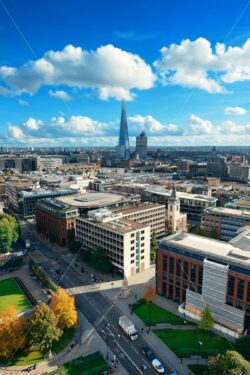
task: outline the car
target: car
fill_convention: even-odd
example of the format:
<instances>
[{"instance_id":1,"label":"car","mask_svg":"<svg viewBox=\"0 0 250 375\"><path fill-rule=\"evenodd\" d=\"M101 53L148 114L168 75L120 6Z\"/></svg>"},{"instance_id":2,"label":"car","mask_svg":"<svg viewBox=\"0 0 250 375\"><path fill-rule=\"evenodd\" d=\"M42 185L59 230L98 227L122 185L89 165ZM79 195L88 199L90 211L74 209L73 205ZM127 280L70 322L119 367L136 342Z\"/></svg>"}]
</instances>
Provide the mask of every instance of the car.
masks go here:
<instances>
[{"instance_id":1,"label":"car","mask_svg":"<svg viewBox=\"0 0 250 375\"><path fill-rule=\"evenodd\" d=\"M141 351L143 355L151 361L154 359L155 359L155 355L154 354L149 347L142 347Z\"/></svg>"},{"instance_id":2,"label":"car","mask_svg":"<svg viewBox=\"0 0 250 375\"><path fill-rule=\"evenodd\" d=\"M152 361L152 365L157 372L163 374L165 373L165 370L163 366L160 361L156 358Z\"/></svg>"}]
</instances>

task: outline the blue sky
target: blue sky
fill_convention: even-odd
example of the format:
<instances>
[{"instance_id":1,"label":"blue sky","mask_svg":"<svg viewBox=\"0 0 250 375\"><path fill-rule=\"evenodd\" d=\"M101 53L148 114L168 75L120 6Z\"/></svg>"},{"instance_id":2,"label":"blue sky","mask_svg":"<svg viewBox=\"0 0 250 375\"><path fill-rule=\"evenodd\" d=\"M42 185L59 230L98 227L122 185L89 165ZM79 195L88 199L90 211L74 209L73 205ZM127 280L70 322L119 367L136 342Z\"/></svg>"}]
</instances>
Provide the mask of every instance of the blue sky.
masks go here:
<instances>
[{"instance_id":1,"label":"blue sky","mask_svg":"<svg viewBox=\"0 0 250 375\"><path fill-rule=\"evenodd\" d=\"M245 1L230 2L226 1L205 1L127 0L122 2L113 0L52 1L0 0L0 145L51 146L55 145L82 146L94 146L117 145L121 100L126 99L131 145L135 137L143 128L148 133L150 145L248 145L250 140L249 91L250 85L250 8Z\"/></svg>"}]
</instances>

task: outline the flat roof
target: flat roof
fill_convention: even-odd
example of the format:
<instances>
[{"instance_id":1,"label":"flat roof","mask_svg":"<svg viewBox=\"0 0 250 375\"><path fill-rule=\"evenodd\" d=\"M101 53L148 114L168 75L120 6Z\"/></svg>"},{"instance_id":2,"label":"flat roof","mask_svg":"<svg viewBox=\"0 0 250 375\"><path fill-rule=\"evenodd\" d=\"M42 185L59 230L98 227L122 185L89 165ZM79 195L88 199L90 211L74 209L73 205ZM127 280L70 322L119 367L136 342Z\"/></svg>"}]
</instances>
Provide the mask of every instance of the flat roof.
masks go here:
<instances>
[{"instance_id":1,"label":"flat roof","mask_svg":"<svg viewBox=\"0 0 250 375\"><path fill-rule=\"evenodd\" d=\"M53 190L38 188L40 189L34 189L31 191L26 191L24 190L20 192L21 195L26 198L27 197L33 197L41 195L41 196L44 195L49 194L53 195L58 193L73 194L74 194L74 190L72 189L63 189Z\"/></svg>"},{"instance_id":2,"label":"flat roof","mask_svg":"<svg viewBox=\"0 0 250 375\"><path fill-rule=\"evenodd\" d=\"M122 234L128 233L139 229L142 229L150 226L133 221L125 219L121 219L107 222L97 222L96 220L89 218L82 217L78 217L77 220L92 223L96 226L116 232Z\"/></svg>"},{"instance_id":3,"label":"flat roof","mask_svg":"<svg viewBox=\"0 0 250 375\"><path fill-rule=\"evenodd\" d=\"M240 199L234 202L233 205L236 206L244 206L248 208L250 208L250 199L246 199L242 198L244 199Z\"/></svg>"},{"instance_id":4,"label":"flat roof","mask_svg":"<svg viewBox=\"0 0 250 375\"><path fill-rule=\"evenodd\" d=\"M163 208L165 211L165 205L155 203L147 202L143 202L141 203L132 205L132 206L121 207L112 209L112 212L119 213L121 213L125 215L143 211L158 208Z\"/></svg>"},{"instance_id":5,"label":"flat roof","mask_svg":"<svg viewBox=\"0 0 250 375\"><path fill-rule=\"evenodd\" d=\"M82 208L88 208L102 206L119 203L120 202L127 200L128 198L121 195L110 193L100 193L96 192L96 193L92 192L94 193L79 194L57 198L57 200L75 207Z\"/></svg>"},{"instance_id":6,"label":"flat roof","mask_svg":"<svg viewBox=\"0 0 250 375\"><path fill-rule=\"evenodd\" d=\"M171 252L171 246L188 250L202 256L206 258L210 258L215 259L220 262L225 262L226 264L230 264L234 263L235 265L242 266L246 268L250 268L250 248L245 249L243 250L237 247L230 243L204 237L189 233L177 233L166 237L160 241L160 244L167 244Z\"/></svg>"},{"instance_id":7,"label":"flat roof","mask_svg":"<svg viewBox=\"0 0 250 375\"><path fill-rule=\"evenodd\" d=\"M176 194L178 198L194 200L201 201L214 202L218 200L217 198L213 197L209 197L205 195L199 194L193 194L184 192L176 191ZM155 193L153 194L163 195L171 198L172 190L167 190L160 188L155 188L153 189L147 189L146 192Z\"/></svg>"},{"instance_id":8,"label":"flat roof","mask_svg":"<svg viewBox=\"0 0 250 375\"><path fill-rule=\"evenodd\" d=\"M231 216L243 216L250 217L250 211L243 210L241 209L237 209L222 207L211 207L209 208L204 210L204 213L214 213L223 214Z\"/></svg>"}]
</instances>

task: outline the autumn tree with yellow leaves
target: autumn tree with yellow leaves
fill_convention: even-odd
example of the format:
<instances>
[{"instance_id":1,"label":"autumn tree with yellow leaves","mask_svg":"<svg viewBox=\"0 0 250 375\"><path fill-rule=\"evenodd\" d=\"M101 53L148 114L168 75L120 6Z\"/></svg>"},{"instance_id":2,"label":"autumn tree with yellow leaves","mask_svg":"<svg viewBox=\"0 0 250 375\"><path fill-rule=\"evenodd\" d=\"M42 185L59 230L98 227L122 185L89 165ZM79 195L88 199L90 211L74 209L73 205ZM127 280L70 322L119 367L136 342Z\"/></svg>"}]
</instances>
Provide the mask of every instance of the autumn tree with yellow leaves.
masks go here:
<instances>
[{"instance_id":1,"label":"autumn tree with yellow leaves","mask_svg":"<svg viewBox=\"0 0 250 375\"><path fill-rule=\"evenodd\" d=\"M147 285L144 297L145 301L148 303L149 307L149 321L148 323L150 327L151 325L151 320L152 322L151 315L152 303L155 298L156 294L155 289L150 282Z\"/></svg>"},{"instance_id":2,"label":"autumn tree with yellow leaves","mask_svg":"<svg viewBox=\"0 0 250 375\"><path fill-rule=\"evenodd\" d=\"M74 297L69 295L65 289L61 288L60 288L52 295L50 306L55 315L58 320L58 326L63 330L66 328L75 327L78 321L77 312L75 306L75 301Z\"/></svg>"},{"instance_id":3,"label":"autumn tree with yellow leaves","mask_svg":"<svg viewBox=\"0 0 250 375\"><path fill-rule=\"evenodd\" d=\"M6 358L11 356L16 349L23 349L26 344L25 334L26 326L26 319L17 315L17 311L13 305L8 305L3 311L1 316L0 327L0 357Z\"/></svg>"}]
</instances>

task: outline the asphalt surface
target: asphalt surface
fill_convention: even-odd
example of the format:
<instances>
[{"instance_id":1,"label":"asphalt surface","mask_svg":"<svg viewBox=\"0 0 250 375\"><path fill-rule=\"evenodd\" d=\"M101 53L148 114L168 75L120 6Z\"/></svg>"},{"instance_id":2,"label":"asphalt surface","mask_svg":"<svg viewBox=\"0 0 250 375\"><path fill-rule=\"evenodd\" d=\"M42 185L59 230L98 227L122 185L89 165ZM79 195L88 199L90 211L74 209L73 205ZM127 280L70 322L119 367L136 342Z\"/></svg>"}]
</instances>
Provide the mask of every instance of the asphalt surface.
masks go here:
<instances>
[{"instance_id":1,"label":"asphalt surface","mask_svg":"<svg viewBox=\"0 0 250 375\"><path fill-rule=\"evenodd\" d=\"M148 374L156 374L156 370L153 369L150 362L142 354L140 349L144 346L148 346L146 339L147 334L144 329L144 335L139 332L139 338L133 342L123 333L118 324L119 316L124 315L116 305L106 298L99 292L94 292L86 294L81 294L77 287L90 284L88 280L84 279L85 274L80 275L75 268L75 262L70 266L57 252L55 253L45 244L37 239L26 226L27 224L22 227L23 236L30 239L35 245L35 249L40 251L43 255L40 264L51 278L65 288L75 288L77 307L85 316L104 340L107 342L107 358L112 359L110 350L115 354L116 358L131 375ZM157 357L161 362L166 370L165 374L171 374L171 370L164 359L157 355ZM64 272L62 277L55 272L59 269ZM146 369L142 370L140 365L145 365ZM34 250L30 250L31 257Z\"/></svg>"}]
</instances>

